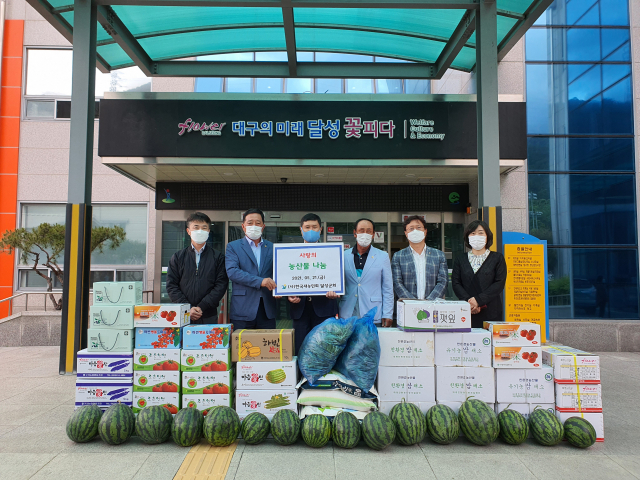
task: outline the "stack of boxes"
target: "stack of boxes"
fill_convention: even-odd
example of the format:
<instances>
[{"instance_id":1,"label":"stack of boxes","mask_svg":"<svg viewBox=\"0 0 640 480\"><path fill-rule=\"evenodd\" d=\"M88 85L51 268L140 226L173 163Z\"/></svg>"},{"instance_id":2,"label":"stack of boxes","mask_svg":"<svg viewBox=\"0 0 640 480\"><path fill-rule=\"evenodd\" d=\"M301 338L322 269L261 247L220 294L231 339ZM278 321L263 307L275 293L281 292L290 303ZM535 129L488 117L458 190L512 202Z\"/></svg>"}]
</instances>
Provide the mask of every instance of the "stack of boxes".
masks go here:
<instances>
[{"instance_id":1,"label":"stack of boxes","mask_svg":"<svg viewBox=\"0 0 640 480\"><path fill-rule=\"evenodd\" d=\"M134 306L138 303L142 303L142 282L96 282L93 286L93 304L90 308L89 327L87 333L87 348L77 352L76 407L93 404L105 409L117 402L132 406L133 374L134 317Z\"/></svg>"},{"instance_id":2,"label":"stack of boxes","mask_svg":"<svg viewBox=\"0 0 640 480\"><path fill-rule=\"evenodd\" d=\"M189 324L189 316L190 306L186 304L139 304L134 307L133 321L135 329L134 369L133 388L133 411L138 412L146 406L163 405L174 415L181 408L180 395L180 360L182 333L183 326Z\"/></svg>"},{"instance_id":3,"label":"stack of boxes","mask_svg":"<svg viewBox=\"0 0 640 480\"><path fill-rule=\"evenodd\" d=\"M209 325L192 325L183 327L183 347L181 352L180 365L182 380L182 407L193 407L206 413L212 406L233 406L233 372L230 351L230 342L233 329L232 324L211 324Z\"/></svg>"},{"instance_id":4,"label":"stack of boxes","mask_svg":"<svg viewBox=\"0 0 640 480\"><path fill-rule=\"evenodd\" d=\"M552 371L555 384L555 412L560 421L564 423L571 416L581 416L592 424L596 431L597 441L604 441L604 434L602 406L602 395L600 379L600 361L599 356L566 346L543 346L542 351L542 361L548 369Z\"/></svg>"},{"instance_id":5,"label":"stack of boxes","mask_svg":"<svg viewBox=\"0 0 640 480\"><path fill-rule=\"evenodd\" d=\"M277 411L283 409L289 409L297 412L297 387L298 374L297 359L294 355L294 330L290 329L280 330L240 330L232 333L232 359L236 366L236 380L235 409L241 420L251 413L256 412L264 413L270 421Z\"/></svg>"}]
</instances>

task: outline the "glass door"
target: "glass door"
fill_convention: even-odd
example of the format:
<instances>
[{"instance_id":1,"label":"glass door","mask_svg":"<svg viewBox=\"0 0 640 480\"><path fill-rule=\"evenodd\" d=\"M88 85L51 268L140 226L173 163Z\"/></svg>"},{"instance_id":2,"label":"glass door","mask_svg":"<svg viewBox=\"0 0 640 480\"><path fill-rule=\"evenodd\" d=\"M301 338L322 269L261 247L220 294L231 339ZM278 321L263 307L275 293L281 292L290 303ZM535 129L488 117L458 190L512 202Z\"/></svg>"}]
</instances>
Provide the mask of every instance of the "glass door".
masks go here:
<instances>
[{"instance_id":1,"label":"glass door","mask_svg":"<svg viewBox=\"0 0 640 480\"><path fill-rule=\"evenodd\" d=\"M355 226L354 222L339 223L330 221L325 223L326 235L326 240L328 243L333 242L343 242L345 250L348 249L353 248L356 242L353 233ZM389 239L388 232L388 227L387 223L381 223L375 222L375 233L372 246L386 252L388 251L388 243Z\"/></svg>"}]
</instances>

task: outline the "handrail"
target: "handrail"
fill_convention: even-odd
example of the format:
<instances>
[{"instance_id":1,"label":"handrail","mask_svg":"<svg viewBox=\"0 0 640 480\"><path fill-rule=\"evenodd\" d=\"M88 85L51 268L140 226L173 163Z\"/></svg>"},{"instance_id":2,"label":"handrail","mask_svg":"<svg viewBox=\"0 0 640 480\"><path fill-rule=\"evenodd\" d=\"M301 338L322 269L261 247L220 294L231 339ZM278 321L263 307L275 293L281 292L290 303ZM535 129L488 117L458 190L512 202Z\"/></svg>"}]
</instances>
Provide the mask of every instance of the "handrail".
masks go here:
<instances>
[{"instance_id":1,"label":"handrail","mask_svg":"<svg viewBox=\"0 0 640 480\"><path fill-rule=\"evenodd\" d=\"M13 300L20 297L25 296L25 310L23 311L28 311L28 303L29 295L52 295L56 294L61 295L61 293L55 292L50 292L21 292L9 297L4 299L0 299L0 304L5 302L9 302L8 316L13 315ZM141 293L147 294L147 303L153 303L153 290L145 290ZM44 311L47 312L47 300L45 296L44 307ZM151 302L149 302L149 293L151 296Z\"/></svg>"}]
</instances>

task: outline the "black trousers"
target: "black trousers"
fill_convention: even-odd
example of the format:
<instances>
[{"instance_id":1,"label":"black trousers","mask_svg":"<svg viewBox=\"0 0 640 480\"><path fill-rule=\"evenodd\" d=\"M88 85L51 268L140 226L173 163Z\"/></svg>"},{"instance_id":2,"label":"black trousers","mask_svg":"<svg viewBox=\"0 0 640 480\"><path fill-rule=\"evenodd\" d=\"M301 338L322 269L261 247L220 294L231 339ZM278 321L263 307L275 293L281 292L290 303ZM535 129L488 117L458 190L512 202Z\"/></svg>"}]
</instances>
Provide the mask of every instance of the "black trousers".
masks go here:
<instances>
[{"instance_id":1,"label":"black trousers","mask_svg":"<svg viewBox=\"0 0 640 480\"><path fill-rule=\"evenodd\" d=\"M231 320L235 331L242 329L276 329L276 323L275 318L270 320L267 316L264 306L263 300L261 297L255 320L244 321L246 320Z\"/></svg>"},{"instance_id":2,"label":"black trousers","mask_svg":"<svg viewBox=\"0 0 640 480\"><path fill-rule=\"evenodd\" d=\"M312 329L323 322L327 318L317 316L314 311L312 301L307 300L303 312L300 318L296 320L293 320L293 327L295 331L295 353L297 356L305 338Z\"/></svg>"}]
</instances>

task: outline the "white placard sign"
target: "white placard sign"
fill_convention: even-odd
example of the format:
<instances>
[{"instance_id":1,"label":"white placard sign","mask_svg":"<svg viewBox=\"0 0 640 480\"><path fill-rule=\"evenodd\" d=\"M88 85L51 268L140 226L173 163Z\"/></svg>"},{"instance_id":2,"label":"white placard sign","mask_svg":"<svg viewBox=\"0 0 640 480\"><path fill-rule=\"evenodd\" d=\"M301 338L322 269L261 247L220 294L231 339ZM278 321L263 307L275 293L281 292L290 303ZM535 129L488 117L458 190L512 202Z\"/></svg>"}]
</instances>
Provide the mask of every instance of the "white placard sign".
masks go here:
<instances>
[{"instance_id":1,"label":"white placard sign","mask_svg":"<svg viewBox=\"0 0 640 480\"><path fill-rule=\"evenodd\" d=\"M342 243L316 243L312 244L287 243L283 244L274 244L274 266L273 277L277 287L273 291L273 296L324 295L331 290L341 296L345 292L343 251L344 247Z\"/></svg>"}]
</instances>

